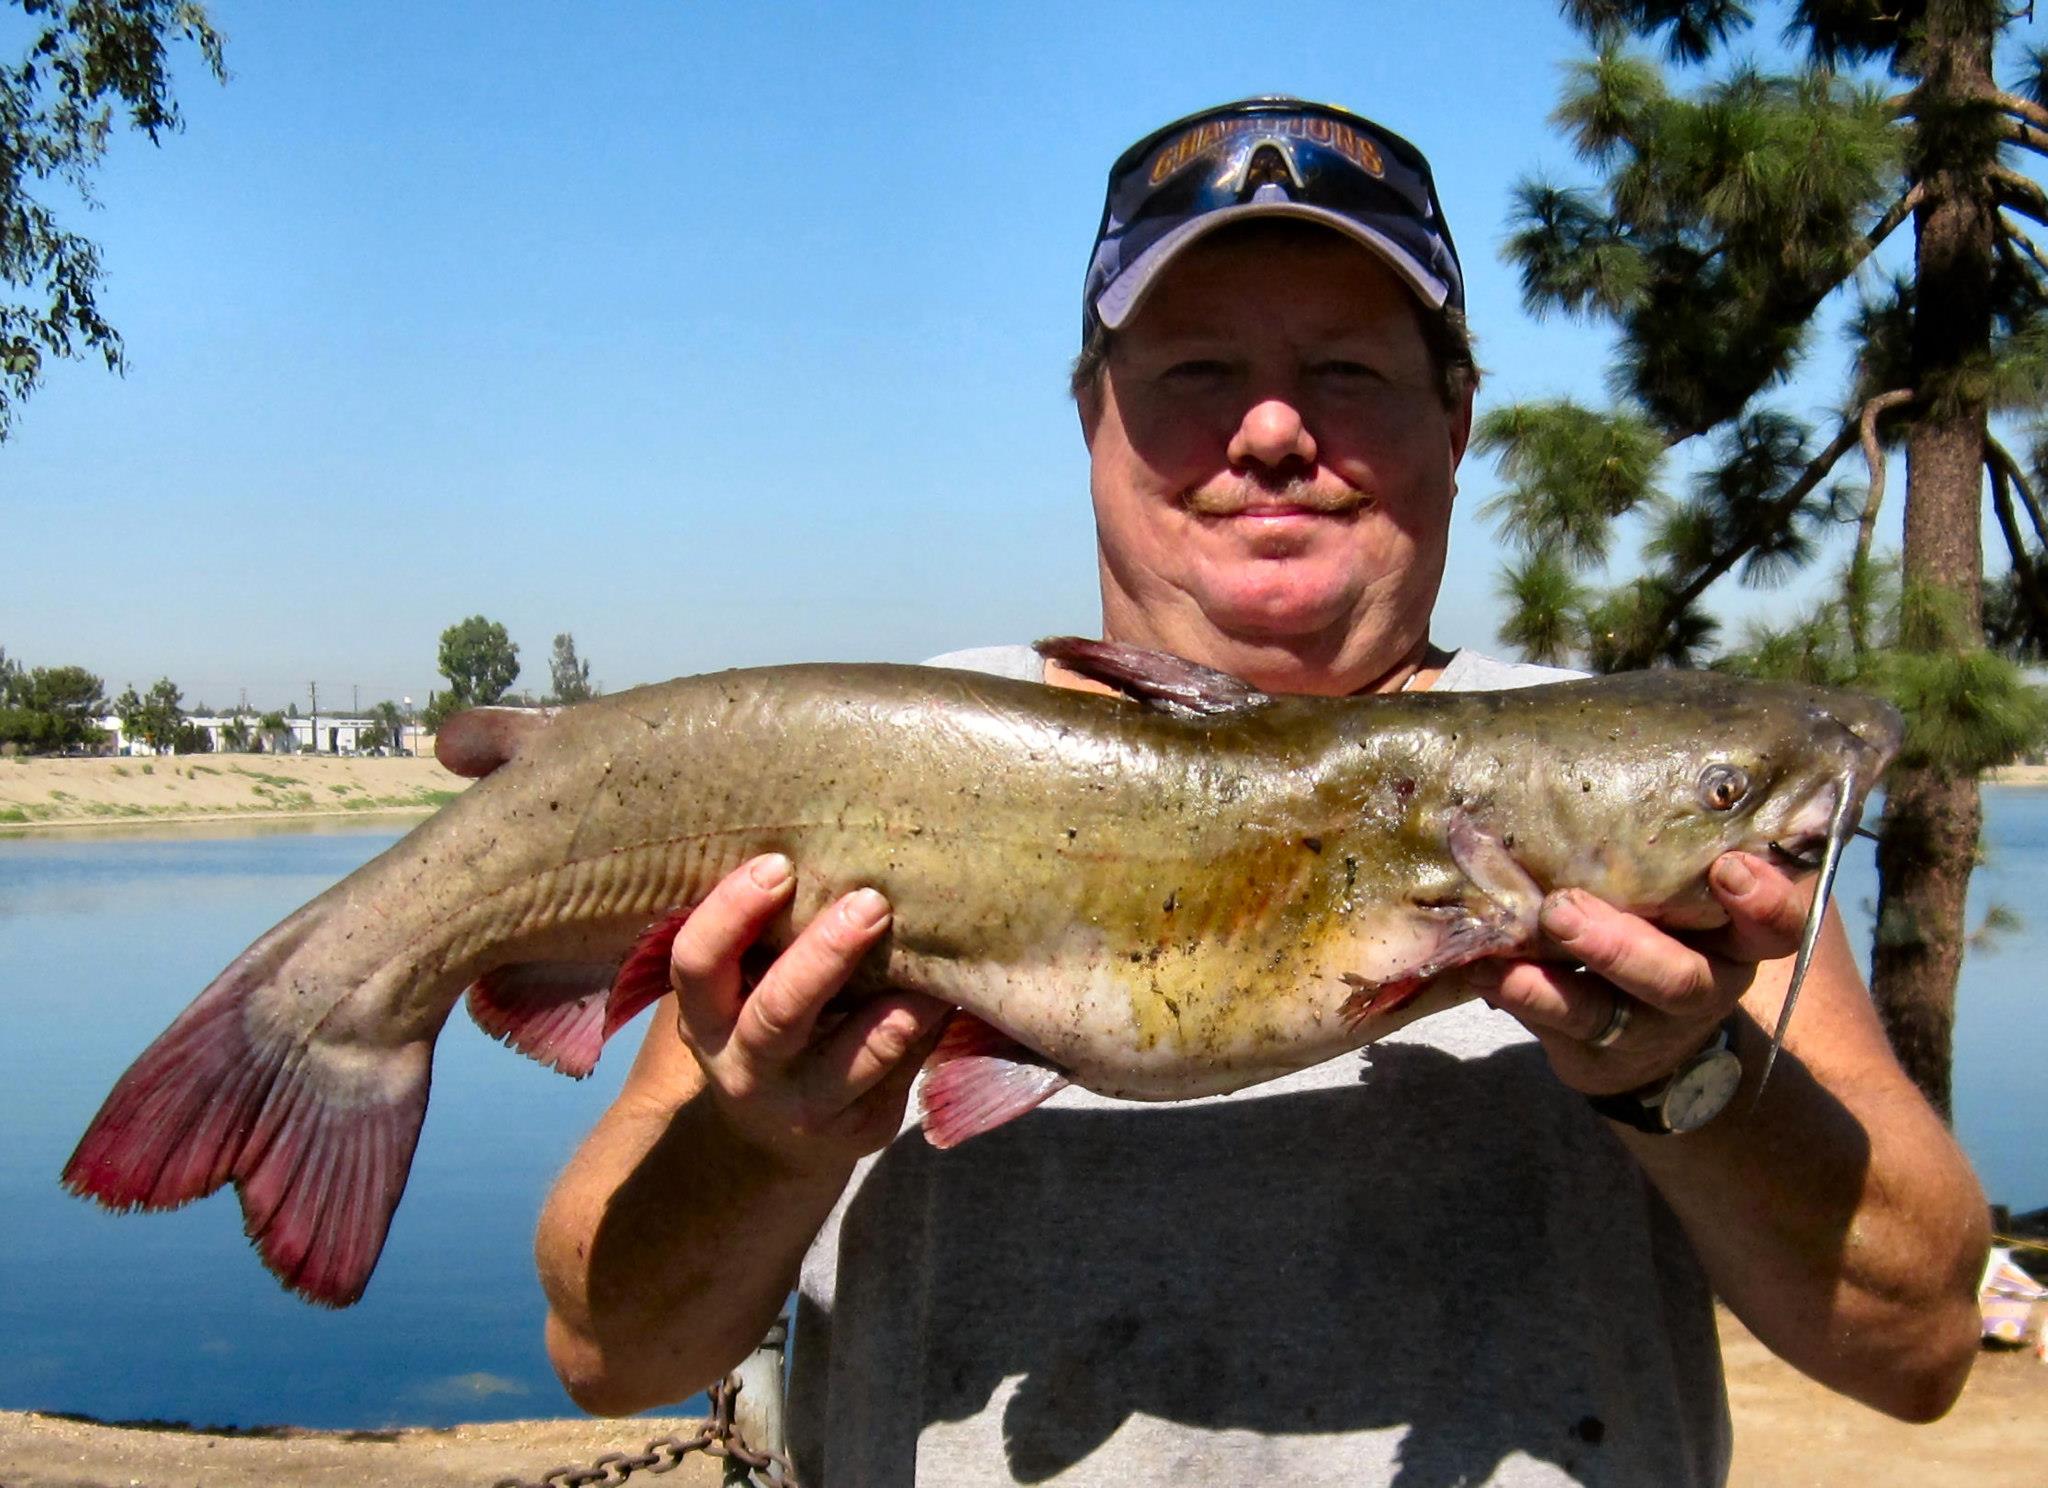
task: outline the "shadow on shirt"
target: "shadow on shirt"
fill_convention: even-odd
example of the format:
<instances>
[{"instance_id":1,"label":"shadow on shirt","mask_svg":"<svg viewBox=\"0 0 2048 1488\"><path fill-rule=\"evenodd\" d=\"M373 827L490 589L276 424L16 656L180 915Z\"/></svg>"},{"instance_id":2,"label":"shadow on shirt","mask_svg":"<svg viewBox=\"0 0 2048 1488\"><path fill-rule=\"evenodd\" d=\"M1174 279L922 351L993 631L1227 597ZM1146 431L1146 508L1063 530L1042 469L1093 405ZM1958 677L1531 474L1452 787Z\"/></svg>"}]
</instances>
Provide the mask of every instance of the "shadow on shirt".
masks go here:
<instances>
[{"instance_id":1,"label":"shadow on shirt","mask_svg":"<svg viewBox=\"0 0 2048 1488\"><path fill-rule=\"evenodd\" d=\"M1441 1488L1483 1482L1515 1452L1594 1482L1718 1483L1728 1456L1728 1424L1709 1289L1675 1220L1601 1122L1553 1079L1530 1042L1465 1061L1426 1046L1392 1043L1333 1068L1334 1087L1217 1104L1125 1110L1043 1110L943 1154L910 1133L878 1159L843 1220L834 1318L799 1309L800 1354L822 1343L796 1381L798 1429L831 1482L954 1481L947 1468L993 1448L944 1426L981 1415L1013 1379L1001 1416L1001 1449L1016 1480L1040 1483L1082 1462L1128 1425L1133 1481L1161 1474L1253 1481L1312 1452L1333 1472L1386 1460L1402 1488ZM1152 1457L1143 1441L1156 1421L1196 1428L1167 1434ZM1861 1178L1843 1173L1844 1222ZM1331 1438L1360 1431L1382 1435L1350 1445Z\"/></svg>"}]
</instances>

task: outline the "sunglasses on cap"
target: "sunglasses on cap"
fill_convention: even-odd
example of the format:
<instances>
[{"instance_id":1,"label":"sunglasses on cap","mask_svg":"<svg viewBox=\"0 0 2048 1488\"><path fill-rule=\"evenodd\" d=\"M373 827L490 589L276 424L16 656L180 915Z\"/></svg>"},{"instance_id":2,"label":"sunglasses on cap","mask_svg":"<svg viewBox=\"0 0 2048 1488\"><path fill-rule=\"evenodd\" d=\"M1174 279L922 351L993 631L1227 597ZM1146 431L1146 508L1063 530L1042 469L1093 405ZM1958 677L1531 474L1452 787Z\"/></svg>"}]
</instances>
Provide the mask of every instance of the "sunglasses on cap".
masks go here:
<instances>
[{"instance_id":1,"label":"sunglasses on cap","mask_svg":"<svg viewBox=\"0 0 2048 1488\"><path fill-rule=\"evenodd\" d=\"M1122 326L1171 258L1209 231L1235 219L1279 216L1319 222L1345 234L1383 259L1431 309L1463 308L1462 273L1425 157L1410 142L1346 110L1287 97L1260 97L1225 105L1177 120L1129 147L1111 168L1105 206L1084 288L1084 342L1099 326Z\"/></svg>"}]
</instances>

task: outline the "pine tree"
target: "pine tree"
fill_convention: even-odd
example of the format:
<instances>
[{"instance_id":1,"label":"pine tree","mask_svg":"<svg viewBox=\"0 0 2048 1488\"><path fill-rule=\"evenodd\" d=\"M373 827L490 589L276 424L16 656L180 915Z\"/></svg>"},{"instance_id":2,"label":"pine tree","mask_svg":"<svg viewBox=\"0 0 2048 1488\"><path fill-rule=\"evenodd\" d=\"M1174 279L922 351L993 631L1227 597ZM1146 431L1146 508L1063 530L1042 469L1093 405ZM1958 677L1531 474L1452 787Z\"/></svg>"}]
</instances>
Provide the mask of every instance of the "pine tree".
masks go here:
<instances>
[{"instance_id":1,"label":"pine tree","mask_svg":"<svg viewBox=\"0 0 2048 1488\"><path fill-rule=\"evenodd\" d=\"M1908 712L1907 745L1887 781L1872 988L1906 1069L1946 1113L1955 989L1965 946L1964 898L1982 824L1977 775L2043 737L2048 709L2009 658L2048 651L2048 526L2029 475L1990 430L1993 415L2039 417L2048 400L2048 261L2022 224L2048 224L2048 194L2019 165L2048 152L2048 48L2013 58L2014 89L1994 80L1994 51L2014 17L1998 0L1790 0L1782 34L1806 56L1783 72L1729 55L1755 19L1739 0L1566 0L1561 9L1595 48L1572 72L1554 118L1600 185L1520 184L1507 248L1530 308L1605 320L1618 334L1610 410L1557 401L1500 409L1481 421L1476 445L1497 455L1507 484L1493 511L1524 555L1503 574L1507 640L1542 659L1582 658L1597 670L1706 663L1884 690ZM1719 627L1703 600L1721 578L1768 586L1847 548L1838 576L1814 611L1780 628L1754 628L1716 658ZM1773 402L1831 313L1844 319L1855 351L1841 409L1818 431ZM1895 568L1873 546L1889 446L1905 448L1904 545ZM1641 573L1609 588L1592 581L1625 517L1645 524ZM1986 599L1980 541L1988 498L2010 563ZM1872 288L1872 255L1911 224L1911 269ZM1701 442L1688 491L1665 489L1670 451ZM1674 92L1666 70L1706 69L1693 92ZM1866 484L1834 477L1853 450L1861 452ZM1663 66L1631 44L1662 41Z\"/></svg>"}]
</instances>

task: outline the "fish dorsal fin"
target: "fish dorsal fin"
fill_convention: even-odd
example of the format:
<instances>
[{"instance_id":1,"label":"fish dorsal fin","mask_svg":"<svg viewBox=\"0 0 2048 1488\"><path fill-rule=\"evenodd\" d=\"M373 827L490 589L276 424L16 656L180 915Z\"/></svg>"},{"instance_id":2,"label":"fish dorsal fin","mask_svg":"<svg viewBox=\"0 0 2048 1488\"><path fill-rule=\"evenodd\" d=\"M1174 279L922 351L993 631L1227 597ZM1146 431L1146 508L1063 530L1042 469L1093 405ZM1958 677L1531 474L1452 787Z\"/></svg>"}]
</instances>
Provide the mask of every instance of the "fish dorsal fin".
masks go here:
<instances>
[{"instance_id":1,"label":"fish dorsal fin","mask_svg":"<svg viewBox=\"0 0 2048 1488\"><path fill-rule=\"evenodd\" d=\"M435 753L438 762L453 773L469 778L483 778L514 757L530 737L551 722L558 709L487 706L468 709L444 720L436 734Z\"/></svg>"},{"instance_id":2,"label":"fish dorsal fin","mask_svg":"<svg viewBox=\"0 0 2048 1488\"><path fill-rule=\"evenodd\" d=\"M1264 706L1271 698L1241 679L1172 655L1117 642L1055 636L1034 643L1039 654L1083 676L1106 684L1149 708L1189 717L1227 714Z\"/></svg>"}]
</instances>

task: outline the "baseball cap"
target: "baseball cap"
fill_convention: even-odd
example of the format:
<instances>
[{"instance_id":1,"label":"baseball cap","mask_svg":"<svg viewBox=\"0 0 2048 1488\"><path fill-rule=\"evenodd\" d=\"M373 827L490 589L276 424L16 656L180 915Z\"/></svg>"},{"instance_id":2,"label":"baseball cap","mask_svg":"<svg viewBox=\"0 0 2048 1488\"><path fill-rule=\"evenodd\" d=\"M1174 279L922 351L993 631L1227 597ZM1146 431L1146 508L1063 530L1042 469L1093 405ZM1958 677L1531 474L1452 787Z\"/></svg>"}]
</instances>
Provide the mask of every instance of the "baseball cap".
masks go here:
<instances>
[{"instance_id":1,"label":"baseball cap","mask_svg":"<svg viewBox=\"0 0 2048 1488\"><path fill-rule=\"evenodd\" d=\"M1332 106L1276 95L1239 100L1187 116L1157 130L1126 150L1110 169L1105 205L1084 284L1083 344L1099 326L1122 327L1174 256L1218 226L1252 217L1288 217L1321 223L1352 238L1387 264L1431 310L1464 308L1463 275L1426 158L1413 144L1366 118Z\"/></svg>"}]
</instances>

